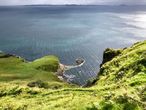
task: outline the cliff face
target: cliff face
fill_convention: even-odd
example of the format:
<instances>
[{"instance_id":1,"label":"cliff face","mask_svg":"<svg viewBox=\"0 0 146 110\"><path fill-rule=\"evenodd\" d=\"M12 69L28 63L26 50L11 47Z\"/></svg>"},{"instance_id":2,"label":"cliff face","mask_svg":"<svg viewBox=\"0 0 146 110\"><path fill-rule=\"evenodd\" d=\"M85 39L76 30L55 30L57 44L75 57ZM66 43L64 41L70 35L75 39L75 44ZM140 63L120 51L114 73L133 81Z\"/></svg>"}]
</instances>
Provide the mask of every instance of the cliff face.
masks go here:
<instances>
[{"instance_id":1,"label":"cliff face","mask_svg":"<svg viewBox=\"0 0 146 110\"><path fill-rule=\"evenodd\" d=\"M146 41L142 42L140 42L133 45L133 46L126 49L120 50L120 54L117 56L116 56L110 61L102 65L102 66L99 73L100 77L100 79L104 79L105 77L106 81L105 84L110 84L110 82L113 83L113 81L118 82L124 81L121 83L126 83L125 80L127 79L132 81L129 82L131 82L135 81L134 78L137 77L142 76L140 75L145 76L146 68ZM138 82L144 83L145 79L146 78L140 78ZM135 86L137 85L139 85L135 82Z\"/></svg>"},{"instance_id":2,"label":"cliff face","mask_svg":"<svg viewBox=\"0 0 146 110\"><path fill-rule=\"evenodd\" d=\"M43 110L47 109L56 110L145 110L146 108L146 40L135 44L129 48L117 50L116 51L112 49L107 49L104 54L104 60L99 73L98 79L92 87L85 88L81 88L68 85L63 82L61 82L55 78L54 79L49 75L45 83L40 81L29 83L31 86L37 84L37 86L33 87L28 87L27 85L31 78L22 79L21 77L26 75L24 73L30 73L36 77L36 79L42 78L38 75L42 74L46 74L46 68L42 67L42 65L46 65L45 61L51 61L42 59L41 60L37 60L32 63L26 65L22 63L25 62L21 59L14 59L13 55L7 58L0 58L0 79L3 79L0 84L0 109L25 109L34 110L39 109ZM7 77L8 79L16 73L21 73L19 78L15 79L15 81L9 80L6 83ZM45 86L47 88L39 88L40 84ZM41 74L34 75L36 71ZM10 66L15 63L18 66ZM21 67L26 67L19 71ZM26 68L30 67L31 64L31 69ZM23 66L17 64L21 64L21 62ZM51 68L55 66L50 66ZM53 63L49 63L52 65ZM55 70L53 69L52 72Z\"/></svg>"},{"instance_id":3,"label":"cliff face","mask_svg":"<svg viewBox=\"0 0 146 110\"><path fill-rule=\"evenodd\" d=\"M117 49L117 50L109 48L107 48L103 53L103 60L101 66L107 62L112 60L112 59L120 54L121 54L122 50L123 49Z\"/></svg>"},{"instance_id":4,"label":"cliff face","mask_svg":"<svg viewBox=\"0 0 146 110\"><path fill-rule=\"evenodd\" d=\"M146 105L146 41L145 41L134 44L133 46L132 46L128 48L120 50L120 54L114 57L108 62L102 65L99 74L99 79L96 83L94 87L102 86L103 87L107 86L110 96L109 94L108 100L112 100L116 105L113 106L116 108L118 108L115 106L119 106L121 110L122 109L126 110L145 109ZM128 105L130 106L125 106ZM122 105L123 103L123 107Z\"/></svg>"}]
</instances>

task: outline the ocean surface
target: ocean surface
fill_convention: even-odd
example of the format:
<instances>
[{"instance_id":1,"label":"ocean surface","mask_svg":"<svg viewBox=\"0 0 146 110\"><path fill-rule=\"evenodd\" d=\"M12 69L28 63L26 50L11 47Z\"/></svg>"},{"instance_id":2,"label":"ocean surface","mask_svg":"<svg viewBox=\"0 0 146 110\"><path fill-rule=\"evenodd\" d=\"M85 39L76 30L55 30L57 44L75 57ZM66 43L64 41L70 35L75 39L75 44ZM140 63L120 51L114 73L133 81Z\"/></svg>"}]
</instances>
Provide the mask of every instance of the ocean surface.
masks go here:
<instances>
[{"instance_id":1,"label":"ocean surface","mask_svg":"<svg viewBox=\"0 0 146 110\"><path fill-rule=\"evenodd\" d=\"M85 64L81 67L70 70L65 73L68 81L78 84L82 85L86 84L87 80L90 78L96 77L99 70L99 66L102 61L103 52L107 47L114 48L123 48L129 46L138 41L145 40L146 38L146 6L126 6L123 5L119 6L8 6L0 6L0 50L9 53L18 55L30 61L41 57L45 55L57 55L60 59L61 63L68 65L75 65L75 58L81 57L86 60Z\"/></svg>"}]
</instances>

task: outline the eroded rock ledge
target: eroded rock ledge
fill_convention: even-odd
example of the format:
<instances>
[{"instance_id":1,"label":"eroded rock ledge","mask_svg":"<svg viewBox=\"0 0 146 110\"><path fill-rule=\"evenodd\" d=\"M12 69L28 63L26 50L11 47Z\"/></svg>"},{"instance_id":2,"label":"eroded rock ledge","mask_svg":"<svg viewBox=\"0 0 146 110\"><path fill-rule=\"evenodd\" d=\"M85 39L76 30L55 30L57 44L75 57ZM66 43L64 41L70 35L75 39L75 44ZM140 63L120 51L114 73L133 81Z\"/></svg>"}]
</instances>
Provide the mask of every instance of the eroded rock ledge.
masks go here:
<instances>
[{"instance_id":1,"label":"eroded rock ledge","mask_svg":"<svg viewBox=\"0 0 146 110\"><path fill-rule=\"evenodd\" d=\"M123 49L117 49L107 48L103 53L103 60L101 65L99 66L101 66L105 63L112 60L112 59L120 54L121 54L121 53Z\"/></svg>"}]
</instances>

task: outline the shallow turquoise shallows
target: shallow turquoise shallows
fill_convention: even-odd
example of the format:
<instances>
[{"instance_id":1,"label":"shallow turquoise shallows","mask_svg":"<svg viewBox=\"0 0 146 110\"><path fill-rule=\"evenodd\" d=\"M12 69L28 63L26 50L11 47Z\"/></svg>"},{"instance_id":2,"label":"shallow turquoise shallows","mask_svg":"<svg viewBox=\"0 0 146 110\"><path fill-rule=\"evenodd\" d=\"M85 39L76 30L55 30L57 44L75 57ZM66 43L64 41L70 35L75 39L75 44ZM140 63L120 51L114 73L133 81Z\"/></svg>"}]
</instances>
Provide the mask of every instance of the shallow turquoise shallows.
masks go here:
<instances>
[{"instance_id":1,"label":"shallow turquoise shallows","mask_svg":"<svg viewBox=\"0 0 146 110\"><path fill-rule=\"evenodd\" d=\"M69 77L68 81L82 85L86 84L88 79L96 76L99 69L99 66L102 61L103 50L108 47L115 48L122 48L130 45L135 42L146 39L146 10L145 6L14 6L10 7L0 7L0 50L9 53L16 54L25 58L28 60L33 60L37 58L41 57L45 55L52 54L58 56L63 64L70 65L75 64L75 59L79 57L83 58L86 60L85 64L81 67L66 71L66 77Z\"/></svg>"}]
</instances>

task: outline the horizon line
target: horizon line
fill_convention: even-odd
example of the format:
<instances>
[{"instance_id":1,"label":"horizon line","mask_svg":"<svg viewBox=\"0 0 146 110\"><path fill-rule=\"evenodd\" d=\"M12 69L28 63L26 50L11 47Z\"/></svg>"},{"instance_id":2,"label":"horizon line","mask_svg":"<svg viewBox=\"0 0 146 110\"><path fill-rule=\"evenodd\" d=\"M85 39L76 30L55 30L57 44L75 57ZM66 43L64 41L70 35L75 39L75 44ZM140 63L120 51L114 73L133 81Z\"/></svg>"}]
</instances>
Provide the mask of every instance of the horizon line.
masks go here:
<instances>
[{"instance_id":1,"label":"horizon line","mask_svg":"<svg viewBox=\"0 0 146 110\"><path fill-rule=\"evenodd\" d=\"M17 4L19 5L0 5L1 6L146 6L146 4L133 4L135 5L129 4L111 4L113 5L109 4L25 4L27 5L23 4L25 5Z\"/></svg>"}]
</instances>

